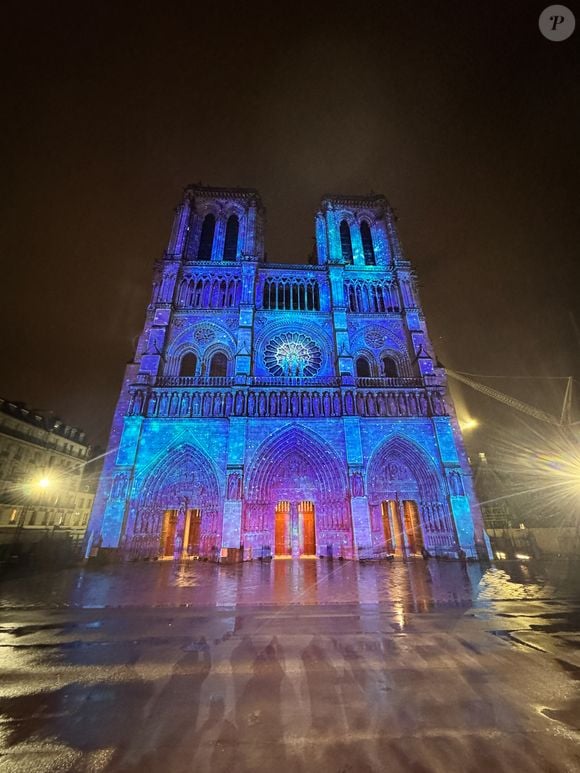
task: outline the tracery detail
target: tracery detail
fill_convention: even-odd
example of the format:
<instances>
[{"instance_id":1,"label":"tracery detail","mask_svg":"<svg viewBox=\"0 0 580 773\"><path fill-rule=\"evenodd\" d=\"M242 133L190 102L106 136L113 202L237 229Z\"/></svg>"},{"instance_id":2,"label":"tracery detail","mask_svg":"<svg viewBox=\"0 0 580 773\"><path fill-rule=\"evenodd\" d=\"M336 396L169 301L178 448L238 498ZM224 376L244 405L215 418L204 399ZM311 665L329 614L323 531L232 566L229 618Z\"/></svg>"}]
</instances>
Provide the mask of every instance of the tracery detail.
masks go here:
<instances>
[{"instance_id":1,"label":"tracery detail","mask_svg":"<svg viewBox=\"0 0 580 773\"><path fill-rule=\"evenodd\" d=\"M319 370L321 363L321 351L315 342L309 337L301 333L290 332L279 335L271 339L266 346L264 359L266 367L275 376L314 376Z\"/></svg>"}]
</instances>

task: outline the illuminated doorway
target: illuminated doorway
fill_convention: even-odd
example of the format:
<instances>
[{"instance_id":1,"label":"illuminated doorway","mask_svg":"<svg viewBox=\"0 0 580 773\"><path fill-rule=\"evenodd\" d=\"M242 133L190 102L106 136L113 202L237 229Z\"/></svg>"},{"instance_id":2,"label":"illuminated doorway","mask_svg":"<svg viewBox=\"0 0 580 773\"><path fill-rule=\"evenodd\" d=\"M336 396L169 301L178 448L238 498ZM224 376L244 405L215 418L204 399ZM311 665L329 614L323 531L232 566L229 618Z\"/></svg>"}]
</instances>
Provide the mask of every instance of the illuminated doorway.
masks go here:
<instances>
[{"instance_id":1,"label":"illuminated doorway","mask_svg":"<svg viewBox=\"0 0 580 773\"><path fill-rule=\"evenodd\" d=\"M174 557L175 545L175 540L177 525L177 510L168 510L164 512L163 525L161 537L161 553L164 558Z\"/></svg>"},{"instance_id":2,"label":"illuminated doorway","mask_svg":"<svg viewBox=\"0 0 580 773\"><path fill-rule=\"evenodd\" d=\"M184 529L184 536L183 545L184 555L189 556L199 556L200 548L201 513L199 508L186 510L186 517Z\"/></svg>"},{"instance_id":3,"label":"illuminated doorway","mask_svg":"<svg viewBox=\"0 0 580 773\"><path fill-rule=\"evenodd\" d=\"M199 556L200 550L201 512L199 508L185 510L180 519L180 511L175 509L165 511L163 518L163 526L161 534L161 558L186 558L190 556Z\"/></svg>"},{"instance_id":4,"label":"illuminated doorway","mask_svg":"<svg viewBox=\"0 0 580 773\"><path fill-rule=\"evenodd\" d=\"M301 555L311 556L316 554L315 523L315 516L314 503L310 501L301 501L298 506L298 510L301 528L300 531L302 538L301 551Z\"/></svg>"},{"instance_id":5,"label":"illuminated doorway","mask_svg":"<svg viewBox=\"0 0 580 773\"><path fill-rule=\"evenodd\" d=\"M275 555L280 556L288 555L291 553L290 532L290 502L286 500L277 502L275 513Z\"/></svg>"},{"instance_id":6,"label":"illuminated doorway","mask_svg":"<svg viewBox=\"0 0 580 773\"><path fill-rule=\"evenodd\" d=\"M381 515L383 535L385 550L389 553L395 553L395 543L393 539L393 531L391 527L391 521L396 525L396 501L392 500L385 500L381 502Z\"/></svg>"},{"instance_id":7,"label":"illuminated doorway","mask_svg":"<svg viewBox=\"0 0 580 773\"><path fill-rule=\"evenodd\" d=\"M403 500L403 507L405 531L406 539L409 553L414 554L419 554L424 545L417 502L413 500Z\"/></svg>"}]
</instances>

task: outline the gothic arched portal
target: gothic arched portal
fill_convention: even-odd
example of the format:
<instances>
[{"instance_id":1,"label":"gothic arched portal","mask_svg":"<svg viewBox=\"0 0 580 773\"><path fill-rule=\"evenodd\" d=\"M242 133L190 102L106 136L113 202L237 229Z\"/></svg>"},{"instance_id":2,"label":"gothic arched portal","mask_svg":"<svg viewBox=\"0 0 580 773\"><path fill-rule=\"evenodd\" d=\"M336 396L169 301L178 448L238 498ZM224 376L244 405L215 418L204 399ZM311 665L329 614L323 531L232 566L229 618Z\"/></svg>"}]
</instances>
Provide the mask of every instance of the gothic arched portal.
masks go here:
<instances>
[{"instance_id":1,"label":"gothic arched portal","mask_svg":"<svg viewBox=\"0 0 580 773\"><path fill-rule=\"evenodd\" d=\"M440 475L434 463L422 449L409 439L398 436L386 441L377 448L370 461L367 476L372 529L375 543L388 553L405 554L418 554L423 547L434 553L456 549L456 538Z\"/></svg>"},{"instance_id":2,"label":"gothic arched portal","mask_svg":"<svg viewBox=\"0 0 580 773\"><path fill-rule=\"evenodd\" d=\"M242 533L242 541L246 551L251 550L254 556L261 551L271 552L276 555L297 555L331 554L352 557L352 527L345 472L330 446L314 433L299 427L290 427L282 430L264 442L257 450L248 470Z\"/></svg>"},{"instance_id":3,"label":"gothic arched portal","mask_svg":"<svg viewBox=\"0 0 580 773\"><path fill-rule=\"evenodd\" d=\"M125 537L127 553L134 557L183 558L194 555L210 556L219 548L221 531L218 504L221 500L219 483L211 461L202 451L190 445L184 445L170 451L142 475L141 482L137 481L137 491L130 505L130 519Z\"/></svg>"}]
</instances>

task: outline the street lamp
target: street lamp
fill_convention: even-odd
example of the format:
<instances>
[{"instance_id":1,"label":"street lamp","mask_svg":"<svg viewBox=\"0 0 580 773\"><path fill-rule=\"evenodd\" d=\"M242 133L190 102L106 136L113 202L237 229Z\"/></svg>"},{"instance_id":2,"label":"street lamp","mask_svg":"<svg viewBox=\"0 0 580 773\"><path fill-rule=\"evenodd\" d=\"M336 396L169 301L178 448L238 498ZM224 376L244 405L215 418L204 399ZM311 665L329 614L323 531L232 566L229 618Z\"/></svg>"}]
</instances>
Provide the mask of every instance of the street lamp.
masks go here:
<instances>
[{"instance_id":1,"label":"street lamp","mask_svg":"<svg viewBox=\"0 0 580 773\"><path fill-rule=\"evenodd\" d=\"M19 544L22 531L25 524L26 515L33 505L30 500L34 495L34 494L49 490L53 485L52 479L45 475L40 478L31 481L23 487L25 492L28 496L29 500L22 509L17 523L13 541L13 547L15 547Z\"/></svg>"}]
</instances>

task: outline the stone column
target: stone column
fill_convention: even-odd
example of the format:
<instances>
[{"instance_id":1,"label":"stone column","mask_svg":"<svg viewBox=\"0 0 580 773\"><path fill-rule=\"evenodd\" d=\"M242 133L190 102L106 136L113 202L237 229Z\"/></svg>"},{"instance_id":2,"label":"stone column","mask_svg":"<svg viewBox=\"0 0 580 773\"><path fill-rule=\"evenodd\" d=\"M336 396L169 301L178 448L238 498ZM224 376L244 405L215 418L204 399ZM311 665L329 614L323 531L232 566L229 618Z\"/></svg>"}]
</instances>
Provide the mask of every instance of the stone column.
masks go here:
<instances>
[{"instance_id":1,"label":"stone column","mask_svg":"<svg viewBox=\"0 0 580 773\"><path fill-rule=\"evenodd\" d=\"M225 240L226 220L223 215L219 215L216 219L214 236L211 259L213 261L221 261L223 258L224 244Z\"/></svg>"},{"instance_id":2,"label":"stone column","mask_svg":"<svg viewBox=\"0 0 580 773\"><path fill-rule=\"evenodd\" d=\"M297 503L291 501L290 506L290 513L289 518L290 536L292 557L300 557L300 528L298 508Z\"/></svg>"},{"instance_id":3,"label":"stone column","mask_svg":"<svg viewBox=\"0 0 580 773\"><path fill-rule=\"evenodd\" d=\"M185 521L183 535L182 553L181 556L184 559L189 557L188 549L189 537L191 525L191 510L187 509L185 513Z\"/></svg>"},{"instance_id":4,"label":"stone column","mask_svg":"<svg viewBox=\"0 0 580 773\"><path fill-rule=\"evenodd\" d=\"M237 417L231 416L228 421L229 428L227 465L225 479L225 498L223 516L222 541L222 548L239 548L242 543L243 491L244 459L245 455L247 418L243 417Z\"/></svg>"},{"instance_id":5,"label":"stone column","mask_svg":"<svg viewBox=\"0 0 580 773\"><path fill-rule=\"evenodd\" d=\"M316 241L318 261L319 264L327 264L329 255L327 231L324 217L322 213L317 213L315 220L315 225Z\"/></svg>"},{"instance_id":6,"label":"stone column","mask_svg":"<svg viewBox=\"0 0 580 773\"><path fill-rule=\"evenodd\" d=\"M397 494L396 503L396 510L398 522L399 523L400 543L401 552L404 558L408 555L409 547L408 538L406 530L406 527L403 501L399 499Z\"/></svg>"},{"instance_id":7,"label":"stone column","mask_svg":"<svg viewBox=\"0 0 580 773\"><path fill-rule=\"evenodd\" d=\"M332 264L329 268L330 298L330 307L332 311L334 332L339 374L342 383L346 385L354 385L354 378L353 359L351 353L344 294L344 267Z\"/></svg>"},{"instance_id":8,"label":"stone column","mask_svg":"<svg viewBox=\"0 0 580 773\"><path fill-rule=\"evenodd\" d=\"M186 507L181 507L177 514L177 519L175 531L174 546L174 559L178 560L182 558L185 543Z\"/></svg>"},{"instance_id":9,"label":"stone column","mask_svg":"<svg viewBox=\"0 0 580 773\"><path fill-rule=\"evenodd\" d=\"M362 267L365 266L365 261L361 235L359 225L357 221L353 221L350 225L351 241L353 252L353 264L358 267Z\"/></svg>"},{"instance_id":10,"label":"stone column","mask_svg":"<svg viewBox=\"0 0 580 773\"><path fill-rule=\"evenodd\" d=\"M236 354L235 369L236 383L241 384L247 383L247 378L250 374L251 366L252 336L253 331L255 286L257 270L257 262L253 260L245 260L242 264L242 294L239 313L237 348Z\"/></svg>"},{"instance_id":11,"label":"stone column","mask_svg":"<svg viewBox=\"0 0 580 773\"><path fill-rule=\"evenodd\" d=\"M372 535L370 514L368 498L364 489L364 477L362 473L363 457L360 427L360 420L357 416L348 417L344 416L342 420L343 424L347 462L349 471L349 490L353 479L353 473L358 473L363 477L362 488L351 492L352 529L354 545L354 558L362 557L372 549Z\"/></svg>"},{"instance_id":12,"label":"stone column","mask_svg":"<svg viewBox=\"0 0 580 773\"><path fill-rule=\"evenodd\" d=\"M175 209L175 213L172 230L167 249L167 255L174 257L182 257L186 234L189 215L190 214L189 201L185 200L180 206Z\"/></svg>"}]
</instances>

